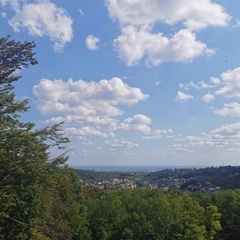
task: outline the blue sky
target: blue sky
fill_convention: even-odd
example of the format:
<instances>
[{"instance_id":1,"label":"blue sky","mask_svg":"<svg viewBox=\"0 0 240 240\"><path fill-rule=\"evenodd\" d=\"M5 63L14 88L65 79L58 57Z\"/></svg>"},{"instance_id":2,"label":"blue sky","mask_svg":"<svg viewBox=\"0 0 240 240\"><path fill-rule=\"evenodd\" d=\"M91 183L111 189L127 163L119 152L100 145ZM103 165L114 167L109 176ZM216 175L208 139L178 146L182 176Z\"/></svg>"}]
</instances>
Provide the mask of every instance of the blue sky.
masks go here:
<instances>
[{"instance_id":1,"label":"blue sky","mask_svg":"<svg viewBox=\"0 0 240 240\"><path fill-rule=\"evenodd\" d=\"M20 0L0 0L0 22L1 36L11 35L14 39L22 41L26 40L36 42L36 58L40 64L21 71L22 78L16 85L17 99L28 98L31 110L22 117L26 121L33 121L40 127L64 121L63 129L72 142L68 145L70 165L149 165L202 166L239 165L240 149L240 42L240 2L236 0L227 1L223 0L214 1L206 0L103 0L61 1L40 0L36 1Z\"/></svg>"}]
</instances>

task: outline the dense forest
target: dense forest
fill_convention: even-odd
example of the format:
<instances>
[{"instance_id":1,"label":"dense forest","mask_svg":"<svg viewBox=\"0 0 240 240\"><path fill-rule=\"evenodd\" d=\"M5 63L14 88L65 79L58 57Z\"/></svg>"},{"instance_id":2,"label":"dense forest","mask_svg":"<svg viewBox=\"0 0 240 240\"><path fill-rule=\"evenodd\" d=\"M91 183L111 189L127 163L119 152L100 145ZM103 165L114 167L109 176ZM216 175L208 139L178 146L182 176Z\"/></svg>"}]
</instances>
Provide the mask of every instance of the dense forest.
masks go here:
<instances>
[{"instance_id":1,"label":"dense forest","mask_svg":"<svg viewBox=\"0 0 240 240\"><path fill-rule=\"evenodd\" d=\"M33 122L21 122L21 116L29 109L27 100L16 100L14 83L22 78L17 75L18 70L37 64L33 50L36 45L32 42L20 42L13 40L9 36L0 39L0 239L9 240L39 239L46 240L66 240L71 239L96 240L101 239L118 240L183 239L193 240L210 239L239 239L240 231L240 189L221 190L206 194L199 192L191 192L173 188L168 191L164 191L160 188L154 189L139 188L133 189L122 189L113 191L101 189L92 186L84 187L77 174L66 165L67 159L65 146L69 141L62 132L60 124L38 129ZM52 148L59 149L60 153L58 157L51 158L50 152ZM159 174L155 180L160 179Z\"/></svg>"}]
</instances>

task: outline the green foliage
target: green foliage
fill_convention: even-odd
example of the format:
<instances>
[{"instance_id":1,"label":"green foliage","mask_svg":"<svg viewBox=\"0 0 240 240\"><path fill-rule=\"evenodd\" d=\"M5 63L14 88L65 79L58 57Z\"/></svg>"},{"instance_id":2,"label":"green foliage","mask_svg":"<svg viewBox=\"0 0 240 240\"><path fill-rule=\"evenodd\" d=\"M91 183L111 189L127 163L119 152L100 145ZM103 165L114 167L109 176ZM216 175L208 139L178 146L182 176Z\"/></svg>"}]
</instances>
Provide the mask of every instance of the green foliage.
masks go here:
<instances>
[{"instance_id":1,"label":"green foliage","mask_svg":"<svg viewBox=\"0 0 240 240\"><path fill-rule=\"evenodd\" d=\"M219 238L222 239L227 240L234 239L238 239L240 235L240 218L239 214L240 210L240 190L227 190L225 191L219 191L215 192L210 196L213 203L213 204L217 206L220 213L222 214L221 219L221 223L222 229L219 233Z\"/></svg>"},{"instance_id":2,"label":"green foliage","mask_svg":"<svg viewBox=\"0 0 240 240\"><path fill-rule=\"evenodd\" d=\"M32 239L32 235L45 239L44 231L36 224L38 217L47 214L53 215L52 208L46 207L56 202L57 199L60 204L65 192L63 193L55 182L60 181L62 176L56 179L60 164L65 163L67 159L64 154L51 160L49 157L49 151L51 147L55 147L62 148L62 144L67 143L68 139L61 133L59 124L41 129L35 129L35 124L31 123L24 123L20 121L20 114L28 110L28 100L18 101L15 98L14 87L13 83L21 78L15 75L16 71L37 64L37 62L32 51L35 46L35 43L26 42L22 43L11 40L9 36L0 40L0 239ZM61 217L61 211L56 210L59 220ZM45 193L48 200L44 202L42 197ZM67 218L63 218L64 224L66 225ZM48 195L52 189L54 194ZM50 211L40 211L45 208ZM66 187L63 183L60 188ZM61 231L67 230L63 228ZM46 204L44 208L42 206Z\"/></svg>"},{"instance_id":3,"label":"green foliage","mask_svg":"<svg viewBox=\"0 0 240 240\"><path fill-rule=\"evenodd\" d=\"M160 190L129 190L125 189L120 191L112 192L107 192L97 199L89 204L89 227L92 233L93 239L150 239L212 239L220 229L218 212L216 207L208 208L201 207L191 196L186 193L176 192L167 193Z\"/></svg>"}]
</instances>

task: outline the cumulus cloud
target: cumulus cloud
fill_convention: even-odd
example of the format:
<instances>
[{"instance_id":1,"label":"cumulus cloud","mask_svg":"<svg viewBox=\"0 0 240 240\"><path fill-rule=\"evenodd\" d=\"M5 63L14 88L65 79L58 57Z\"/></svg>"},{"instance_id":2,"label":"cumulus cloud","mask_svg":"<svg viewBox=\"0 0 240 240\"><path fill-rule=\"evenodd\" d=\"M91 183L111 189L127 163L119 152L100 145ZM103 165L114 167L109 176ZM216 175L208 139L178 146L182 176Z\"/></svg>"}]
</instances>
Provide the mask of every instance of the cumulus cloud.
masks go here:
<instances>
[{"instance_id":1,"label":"cumulus cloud","mask_svg":"<svg viewBox=\"0 0 240 240\"><path fill-rule=\"evenodd\" d=\"M184 84L180 83L178 88L188 91L192 89L198 90L215 89L215 91L211 93L205 93L201 98L204 102L208 103L214 100L218 96L226 98L240 98L240 67L236 67L238 68L228 70L225 72L223 72L219 78L215 77L210 77L209 83L202 81L195 83L192 81L188 83ZM231 103L227 103L221 108L217 108L213 107L211 108L215 114L222 116L234 116L232 117L240 116L239 112L240 110L238 101ZM185 94L179 90L177 96L175 99L177 101L184 101L195 98L191 95Z\"/></svg>"},{"instance_id":2,"label":"cumulus cloud","mask_svg":"<svg viewBox=\"0 0 240 240\"><path fill-rule=\"evenodd\" d=\"M211 94L212 93L208 93L202 97L202 100L207 103L208 103L214 100L215 99L215 95Z\"/></svg>"},{"instance_id":3,"label":"cumulus cloud","mask_svg":"<svg viewBox=\"0 0 240 240\"><path fill-rule=\"evenodd\" d=\"M238 138L239 140L240 136L240 122L236 122L238 123L228 124L222 125L221 127L217 128L210 132L210 134L216 137L220 138L225 137L234 139Z\"/></svg>"},{"instance_id":4,"label":"cumulus cloud","mask_svg":"<svg viewBox=\"0 0 240 240\"><path fill-rule=\"evenodd\" d=\"M145 59L146 64L150 66L155 66L167 61L174 61L183 62L190 61L194 58L203 55L213 54L214 50L209 49L205 44L197 40L194 30L200 30L210 26L227 26L230 18L221 5L213 3L209 0L193 1L189 1L185 0L180 2L175 0L166 1L148 0L137 0L133 1L123 0L104 0L108 9L109 17L119 22L122 33L114 42L114 46L118 52L120 59L129 66L138 64L140 60ZM184 26L170 37L162 32L157 33L154 27L158 22L162 22L171 25L182 23Z\"/></svg>"},{"instance_id":5,"label":"cumulus cloud","mask_svg":"<svg viewBox=\"0 0 240 240\"><path fill-rule=\"evenodd\" d=\"M70 78L66 83L62 80L54 80L42 79L39 84L34 86L33 91L34 96L37 98L39 111L44 114L59 115L67 116L67 121L70 122L78 121L79 122L83 121L98 124L108 124L111 117L120 115L124 112L117 105L131 105L147 99L148 95L143 94L139 88L133 88L124 83L120 78L113 78L109 80L102 80L98 82L86 82L82 80L74 81Z\"/></svg>"},{"instance_id":6,"label":"cumulus cloud","mask_svg":"<svg viewBox=\"0 0 240 240\"><path fill-rule=\"evenodd\" d=\"M231 151L236 148L239 149L238 144L239 146L240 136L240 122L235 123L231 124L226 124L214 129L211 131L207 133L203 133L199 136L193 136L179 137L175 139L176 141L181 142L172 146L174 150L179 151L183 151L187 150L188 152L192 152L198 148L205 147L214 148L216 152L216 150L221 151L225 154L228 150Z\"/></svg>"},{"instance_id":7,"label":"cumulus cloud","mask_svg":"<svg viewBox=\"0 0 240 240\"><path fill-rule=\"evenodd\" d=\"M105 145L110 149L108 150L115 151L120 151L118 150L126 151L139 147L139 145L131 142L131 141L126 140L125 138L120 138L122 139L117 139L109 140L105 141Z\"/></svg>"},{"instance_id":8,"label":"cumulus cloud","mask_svg":"<svg viewBox=\"0 0 240 240\"><path fill-rule=\"evenodd\" d=\"M150 96L142 93L140 89L131 87L126 84L119 78L113 78L109 80L101 80L98 82L86 82L82 80L73 81L72 79L68 79L66 82L62 80L54 80L42 79L39 84L34 86L33 90L33 94L37 101L38 110L43 114L52 116L46 123L58 123L64 121L67 126L71 126L67 130L68 135L75 139L76 138L85 144L93 144L88 138L92 136L103 137L115 137L114 131L118 129L119 120L116 118L124 113L119 106L126 105L130 106L146 99Z\"/></svg>"},{"instance_id":9,"label":"cumulus cloud","mask_svg":"<svg viewBox=\"0 0 240 240\"><path fill-rule=\"evenodd\" d=\"M96 37L92 36L94 35L91 35L87 36L87 37L85 41L86 45L86 47L90 50L96 50L100 47L97 45L99 43L100 39Z\"/></svg>"},{"instance_id":10,"label":"cumulus cloud","mask_svg":"<svg viewBox=\"0 0 240 240\"><path fill-rule=\"evenodd\" d=\"M214 109L213 112L218 115L225 116L227 116L240 117L240 104L236 102L232 102L234 103L224 104L224 106L222 108L218 109Z\"/></svg>"},{"instance_id":11,"label":"cumulus cloud","mask_svg":"<svg viewBox=\"0 0 240 240\"><path fill-rule=\"evenodd\" d=\"M118 117L124 113L119 106L126 105L130 106L146 99L150 96L142 93L139 88L130 87L119 78L113 78L109 80L101 80L98 82L86 82L82 80L73 81L71 78L66 81L60 80L54 80L42 79L39 84L34 86L33 90L33 94L37 101L38 110L43 114L52 116L45 122L49 124L55 124L64 121L66 127L65 130L71 140L76 140L86 145L93 145L91 137L110 138L116 138L117 132L121 131L142 134L144 139L157 139L172 133L171 129L166 130L156 129L152 129L150 126L152 122L150 118L143 114L137 114L132 117L127 118L121 122ZM114 140L113 143L118 144L122 144L127 148L124 144L129 144L128 140ZM106 145L111 145L109 141Z\"/></svg>"},{"instance_id":12,"label":"cumulus cloud","mask_svg":"<svg viewBox=\"0 0 240 240\"><path fill-rule=\"evenodd\" d=\"M128 118L123 121L123 123L119 124L118 129L121 129L126 131L139 132L147 134L148 133L151 131L151 128L147 125L151 124L151 120L150 118L146 116L141 114L136 114L138 115L133 116L133 118Z\"/></svg>"},{"instance_id":13,"label":"cumulus cloud","mask_svg":"<svg viewBox=\"0 0 240 240\"><path fill-rule=\"evenodd\" d=\"M106 5L108 9L110 17L118 20L121 25L127 25L129 24L137 26L144 25L151 25L157 22L163 22L172 25L181 22L189 29L194 30L199 30L205 28L209 26L225 26L229 23L230 18L221 5L213 3L209 0L194 0L190 1L186 0L181 1L171 0L157 1L159 0L137 0L133 1L123 0L105 0Z\"/></svg>"},{"instance_id":14,"label":"cumulus cloud","mask_svg":"<svg viewBox=\"0 0 240 240\"><path fill-rule=\"evenodd\" d=\"M191 99L195 99L194 98L192 95L186 94L180 91L179 92L178 90L177 95L175 99L175 101L179 102L183 102L187 101Z\"/></svg>"},{"instance_id":15,"label":"cumulus cloud","mask_svg":"<svg viewBox=\"0 0 240 240\"><path fill-rule=\"evenodd\" d=\"M97 126L86 126L82 127L78 127L80 128L73 127L69 127L64 129L65 132L69 137L72 141L74 141L76 140L86 145L91 145L93 144L91 140L88 138L95 137L99 137L104 138L111 137L115 137L115 134L111 132L106 133L101 127Z\"/></svg>"},{"instance_id":16,"label":"cumulus cloud","mask_svg":"<svg viewBox=\"0 0 240 240\"><path fill-rule=\"evenodd\" d=\"M122 123L120 123L114 127L117 127L113 130L121 130L134 133L139 133L143 134L143 139L149 139L149 140L153 139L157 139L163 137L161 136L166 136L174 131L171 130L173 129L166 129L168 130L160 129L152 129L150 126L152 122L152 120L148 117L145 115L141 114L137 114L132 117L133 118L129 118L125 119Z\"/></svg>"},{"instance_id":17,"label":"cumulus cloud","mask_svg":"<svg viewBox=\"0 0 240 240\"><path fill-rule=\"evenodd\" d=\"M15 15L9 20L9 24L13 27L14 31L19 32L24 29L26 29L30 35L35 36L41 37L45 36L50 38L53 43L54 50L57 52L62 52L66 44L72 40L73 36L72 24L73 22L71 18L65 9L58 7L54 4L47 0L44 1L39 1L36 3L28 3L25 1L2 1L2 5L10 4L15 12Z\"/></svg>"},{"instance_id":18,"label":"cumulus cloud","mask_svg":"<svg viewBox=\"0 0 240 240\"><path fill-rule=\"evenodd\" d=\"M220 95L224 97L231 98L237 97L238 99L240 96L240 67L239 67L232 70L228 70L228 71L221 74L221 77L223 81L224 85L223 87L216 91L216 95Z\"/></svg>"},{"instance_id":19,"label":"cumulus cloud","mask_svg":"<svg viewBox=\"0 0 240 240\"><path fill-rule=\"evenodd\" d=\"M155 66L167 61L172 61L181 62L190 61L194 58L201 55L205 54L209 55L214 53L214 50L208 49L206 45L196 40L195 34L186 29L183 29L178 32L171 38L164 36L163 33L153 34L145 27L138 28L131 26L129 26L122 29L122 34L118 38L114 40L114 47L118 50L119 58L129 66L138 64L141 59L145 58L145 63L150 66Z\"/></svg>"}]
</instances>

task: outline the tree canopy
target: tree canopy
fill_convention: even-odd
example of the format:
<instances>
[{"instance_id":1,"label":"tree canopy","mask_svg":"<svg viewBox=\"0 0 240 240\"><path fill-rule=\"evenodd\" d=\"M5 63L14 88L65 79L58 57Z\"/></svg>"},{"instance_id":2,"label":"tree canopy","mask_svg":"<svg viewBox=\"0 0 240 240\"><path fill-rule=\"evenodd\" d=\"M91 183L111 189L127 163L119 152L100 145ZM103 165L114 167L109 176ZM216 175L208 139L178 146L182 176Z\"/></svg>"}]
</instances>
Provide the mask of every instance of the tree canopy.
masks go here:
<instances>
[{"instance_id":1,"label":"tree canopy","mask_svg":"<svg viewBox=\"0 0 240 240\"><path fill-rule=\"evenodd\" d=\"M51 189L57 190L55 181L57 168L66 162L67 158L63 153L58 157L51 159L49 152L52 147L64 148L63 144L69 141L61 132L60 124L45 127L41 129L37 129L34 123L21 121L21 115L26 112L29 108L27 99L20 101L16 100L15 88L14 83L22 77L16 74L21 70L37 63L34 51L35 43L27 41L23 43L13 40L9 36L0 39L0 239L31 239L33 233L41 231L35 223L39 215L41 209L46 210L41 201L43 195Z\"/></svg>"}]
</instances>

